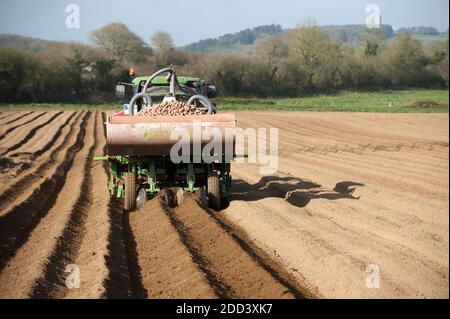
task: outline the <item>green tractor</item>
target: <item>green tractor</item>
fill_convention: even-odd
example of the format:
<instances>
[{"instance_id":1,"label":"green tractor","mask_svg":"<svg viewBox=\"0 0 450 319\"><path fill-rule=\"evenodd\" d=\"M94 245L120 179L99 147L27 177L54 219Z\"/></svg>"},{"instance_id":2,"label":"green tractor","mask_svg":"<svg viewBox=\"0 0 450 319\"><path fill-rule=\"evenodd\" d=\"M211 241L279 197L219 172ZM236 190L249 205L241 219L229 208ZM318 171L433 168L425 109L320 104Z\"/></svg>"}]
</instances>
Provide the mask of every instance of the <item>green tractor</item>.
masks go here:
<instances>
[{"instance_id":1,"label":"green tractor","mask_svg":"<svg viewBox=\"0 0 450 319\"><path fill-rule=\"evenodd\" d=\"M235 114L217 114L217 109L210 99L215 96L215 87L204 83L201 79L194 77L177 77L172 66L158 71L151 76L135 77L131 83L119 83L116 88L117 96L131 99L129 103L125 104L122 111L108 117L106 125L107 139L107 155L94 158L98 160L108 160L110 168L109 189L111 195L124 199L124 210L132 211L142 207L146 199L163 192L166 202L171 205L182 205L185 192L198 192L203 203L213 209L218 210L227 205L231 186L230 162L234 157L235 129ZM156 116L138 116L137 113L144 108L150 108L156 104L167 101L182 101L201 110L194 115ZM203 130L214 130L221 139L212 141L210 136L203 134L196 140L196 128ZM173 147L180 146L189 149L188 156L179 157L174 156ZM188 132L188 139L183 141L175 140L172 135L178 131ZM211 143L221 147L212 148L204 147Z\"/></svg>"}]
</instances>

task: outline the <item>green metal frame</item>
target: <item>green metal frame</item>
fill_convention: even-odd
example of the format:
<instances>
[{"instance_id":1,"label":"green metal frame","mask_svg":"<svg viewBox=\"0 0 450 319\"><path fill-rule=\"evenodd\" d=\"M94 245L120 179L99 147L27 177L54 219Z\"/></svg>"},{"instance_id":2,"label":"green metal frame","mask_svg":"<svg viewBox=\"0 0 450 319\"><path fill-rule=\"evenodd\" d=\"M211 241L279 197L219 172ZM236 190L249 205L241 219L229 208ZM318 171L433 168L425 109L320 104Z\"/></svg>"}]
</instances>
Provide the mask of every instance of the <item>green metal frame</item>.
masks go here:
<instances>
[{"instance_id":1,"label":"green metal frame","mask_svg":"<svg viewBox=\"0 0 450 319\"><path fill-rule=\"evenodd\" d=\"M190 192L194 192L198 190L198 187L195 187L195 175L198 174L205 174L205 169L201 168L194 167L194 164L190 163L188 163L186 168L182 168L178 167L177 170L177 174L179 174L186 175L186 179L187 187L184 188L184 190Z\"/></svg>"},{"instance_id":2,"label":"green metal frame","mask_svg":"<svg viewBox=\"0 0 450 319\"><path fill-rule=\"evenodd\" d=\"M117 156L95 156L93 160L100 161L109 161L110 175L108 186L111 195L115 195L119 198L124 197L122 178L123 172L134 172L140 176L146 176L148 187L144 190L150 195L156 195L160 190L157 184L157 177L163 175L167 175L167 169L166 165L167 159L159 156L139 157ZM231 187L231 176L230 171L231 167L231 163L214 163L208 164L202 163L198 164L189 163L185 164L179 164L176 169L176 174L186 176L186 186L183 191L192 192L196 192L199 188L196 184L196 176L200 175L204 176L214 170L218 171L220 175L221 191L221 196L229 196Z\"/></svg>"},{"instance_id":3,"label":"green metal frame","mask_svg":"<svg viewBox=\"0 0 450 319\"><path fill-rule=\"evenodd\" d=\"M182 76L178 76L177 79L179 83L185 85L190 82L196 82L200 86L204 84L204 81L197 77ZM165 76L156 76L151 82L152 84L157 85L167 85L170 83L169 82ZM148 77L146 76L140 76L142 77L137 77L132 80L133 85L138 85L143 81L147 81Z\"/></svg>"}]
</instances>

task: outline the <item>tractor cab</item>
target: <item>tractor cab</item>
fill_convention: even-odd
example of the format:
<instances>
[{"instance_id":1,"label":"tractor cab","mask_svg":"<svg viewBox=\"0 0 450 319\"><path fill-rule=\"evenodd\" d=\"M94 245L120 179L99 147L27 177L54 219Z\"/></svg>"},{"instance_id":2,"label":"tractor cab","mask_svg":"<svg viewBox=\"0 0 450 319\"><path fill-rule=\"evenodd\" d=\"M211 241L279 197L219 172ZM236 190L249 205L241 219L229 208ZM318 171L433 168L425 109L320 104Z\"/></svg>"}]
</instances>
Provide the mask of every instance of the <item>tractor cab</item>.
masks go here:
<instances>
[{"instance_id":1,"label":"tractor cab","mask_svg":"<svg viewBox=\"0 0 450 319\"><path fill-rule=\"evenodd\" d=\"M216 97L216 89L214 85L208 85L201 79L197 77L181 76L176 78L179 84L175 89L175 100L187 101L191 95L201 95L210 98ZM157 76L152 79L145 92L151 97L151 104L157 104L162 102L166 96L171 95L170 84L170 80L163 76ZM143 92L145 84L149 77L145 76L138 77L134 77L131 83L125 83L121 82L116 85L116 96L128 100L133 96L139 93ZM142 99L137 102L138 111L142 108ZM179 88L185 88L185 91Z\"/></svg>"}]
</instances>

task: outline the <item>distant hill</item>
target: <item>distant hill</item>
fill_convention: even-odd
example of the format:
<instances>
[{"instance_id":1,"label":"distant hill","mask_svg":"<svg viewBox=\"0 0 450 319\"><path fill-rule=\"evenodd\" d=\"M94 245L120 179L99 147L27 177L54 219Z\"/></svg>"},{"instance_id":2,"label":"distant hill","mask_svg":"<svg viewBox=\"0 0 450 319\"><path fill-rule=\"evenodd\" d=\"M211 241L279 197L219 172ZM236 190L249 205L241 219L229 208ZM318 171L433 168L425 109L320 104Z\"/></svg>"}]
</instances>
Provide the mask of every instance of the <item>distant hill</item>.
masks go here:
<instances>
[{"instance_id":1,"label":"distant hill","mask_svg":"<svg viewBox=\"0 0 450 319\"><path fill-rule=\"evenodd\" d=\"M187 50L193 52L215 52L219 51L224 52L240 52L244 51L253 45L255 41L265 36L273 36L281 34L284 31L280 25L270 24L272 25L266 25L260 26L250 29L246 29L239 32L226 34L217 38L212 38L201 40L183 47Z\"/></svg>"},{"instance_id":2,"label":"distant hill","mask_svg":"<svg viewBox=\"0 0 450 319\"><path fill-rule=\"evenodd\" d=\"M247 29L234 33L229 33L216 38L208 38L188 45L182 48L188 51L195 52L222 52L245 53L250 52L253 46L262 38L268 36L280 36L292 29L283 29L279 24L269 24ZM432 27L419 27L401 28L396 33L390 25L383 25L381 29L369 29L364 25L341 25L337 26L321 26L330 36L348 44L356 44L362 40L370 34L376 34L385 39L389 39L395 36L395 34L407 32L412 34L416 38L422 42L427 43L431 41L444 41L448 39L448 31L442 34L436 29ZM44 40L37 38L8 34L0 34L0 47L10 47L29 52L36 52L44 49L50 46L58 44L62 42Z\"/></svg>"},{"instance_id":3,"label":"distant hill","mask_svg":"<svg viewBox=\"0 0 450 319\"><path fill-rule=\"evenodd\" d=\"M36 52L46 48L54 44L59 43L54 41L49 41L36 38L16 35L8 34L0 34L0 47L11 47L28 52Z\"/></svg>"},{"instance_id":4,"label":"distant hill","mask_svg":"<svg viewBox=\"0 0 450 319\"><path fill-rule=\"evenodd\" d=\"M440 32L436 28L432 27L417 26L415 27L401 28L396 32L397 34L406 33L411 33L412 37L418 40L423 44L426 45L431 42L440 41L448 41L448 32Z\"/></svg>"},{"instance_id":5,"label":"distant hill","mask_svg":"<svg viewBox=\"0 0 450 319\"><path fill-rule=\"evenodd\" d=\"M323 26L322 28L332 37L338 39L343 42L349 44L356 43L365 39L370 34L377 35L383 39L388 39L394 37L394 31L391 25L383 25L378 29L370 29L363 25L340 25L338 26Z\"/></svg>"},{"instance_id":6,"label":"distant hill","mask_svg":"<svg viewBox=\"0 0 450 319\"><path fill-rule=\"evenodd\" d=\"M279 25L272 24L260 26L250 29L246 29L239 32L226 34L217 38L212 38L201 40L183 47L188 51L195 52L229 52L242 53L249 52L252 46L260 39L265 36L277 36L289 31L291 29L284 29ZM325 26L321 27L332 37L340 40L346 43L356 43L362 40L369 34L377 34L386 39L390 38L394 36L393 28L389 25L383 25L381 29L369 29L364 25L343 25L341 26Z\"/></svg>"}]
</instances>

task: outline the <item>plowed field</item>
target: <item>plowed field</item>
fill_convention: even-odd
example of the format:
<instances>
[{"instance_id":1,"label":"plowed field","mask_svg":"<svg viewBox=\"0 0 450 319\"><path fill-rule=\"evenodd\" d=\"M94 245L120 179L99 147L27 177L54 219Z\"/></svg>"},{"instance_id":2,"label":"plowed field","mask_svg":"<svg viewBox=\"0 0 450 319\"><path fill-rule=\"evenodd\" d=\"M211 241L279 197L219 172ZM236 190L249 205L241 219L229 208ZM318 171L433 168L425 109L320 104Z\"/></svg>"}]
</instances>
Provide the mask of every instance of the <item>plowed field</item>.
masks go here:
<instances>
[{"instance_id":1,"label":"plowed field","mask_svg":"<svg viewBox=\"0 0 450 319\"><path fill-rule=\"evenodd\" d=\"M448 298L449 294L449 180L448 114L385 114L353 113L235 112L240 127L277 127L279 131L279 170L271 176L260 176L257 164L232 164L233 191L230 206L220 212L214 212L202 206L195 196L188 196L182 206L170 209L159 196L148 201L139 212L124 213L120 201L109 196L107 185L107 163L93 161L93 156L105 153L105 120L109 112L94 111L23 110L0 112L0 298L339 298L375 298L379 297L420 298ZM76 264L80 270L80 288L68 289L65 284L67 264ZM376 265L380 272L380 288L369 288L366 283L368 265Z\"/></svg>"}]
</instances>

